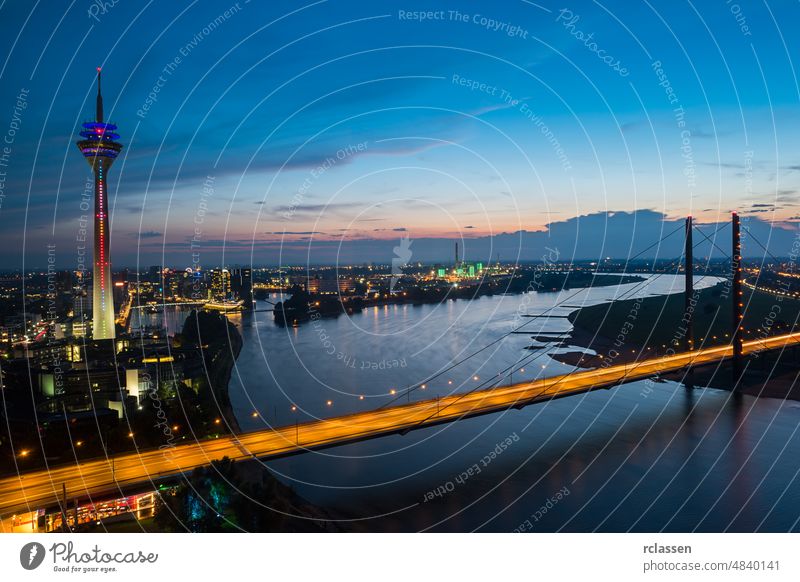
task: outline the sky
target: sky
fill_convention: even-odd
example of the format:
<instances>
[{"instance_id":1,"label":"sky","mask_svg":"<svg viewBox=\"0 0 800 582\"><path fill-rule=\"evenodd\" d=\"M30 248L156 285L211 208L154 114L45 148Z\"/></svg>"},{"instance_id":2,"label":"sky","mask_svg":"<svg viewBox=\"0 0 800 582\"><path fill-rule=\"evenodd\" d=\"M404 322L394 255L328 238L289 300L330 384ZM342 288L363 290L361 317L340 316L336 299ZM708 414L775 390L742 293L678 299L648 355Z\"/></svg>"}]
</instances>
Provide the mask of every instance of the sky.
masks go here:
<instances>
[{"instance_id":1,"label":"sky","mask_svg":"<svg viewBox=\"0 0 800 582\"><path fill-rule=\"evenodd\" d=\"M558 232L565 257L596 259L609 249L634 255L637 230L663 229L687 214L708 225L727 220L732 209L762 226L777 228L784 247L800 221L800 86L795 68L800 44L792 24L800 21L800 4L794 1L618 2L365 2L332 0L313 2L117 2L0 0L0 235L0 268L39 268L54 254L59 268L75 268L90 169L75 145L81 123L93 117L96 66L102 67L106 118L118 125L124 150L110 172L113 266L330 263L353 260L389 263L400 237L408 237L419 261L451 258L454 240L475 251L468 259L484 260L495 242L520 241L505 252L509 259L536 260L543 244ZM591 221L593 236L579 236L581 222Z\"/></svg>"}]
</instances>

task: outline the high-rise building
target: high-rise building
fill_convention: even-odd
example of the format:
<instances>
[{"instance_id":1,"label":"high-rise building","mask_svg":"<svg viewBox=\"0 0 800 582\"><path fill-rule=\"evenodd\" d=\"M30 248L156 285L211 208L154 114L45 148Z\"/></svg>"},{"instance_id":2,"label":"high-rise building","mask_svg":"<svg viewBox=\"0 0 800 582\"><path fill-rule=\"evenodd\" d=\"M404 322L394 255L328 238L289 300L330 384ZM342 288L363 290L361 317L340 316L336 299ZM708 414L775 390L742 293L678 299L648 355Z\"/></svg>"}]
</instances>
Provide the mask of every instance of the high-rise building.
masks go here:
<instances>
[{"instance_id":1,"label":"high-rise building","mask_svg":"<svg viewBox=\"0 0 800 582\"><path fill-rule=\"evenodd\" d=\"M108 172L123 146L117 141L120 136L114 133L118 126L104 122L101 88L101 72L98 66L97 71L98 91L96 101L96 121L84 123L80 135L83 139L76 143L93 170L95 182L94 199L94 245L92 290L93 340L115 339L115 321L110 258L110 236L108 214L108 194L106 184Z\"/></svg>"},{"instance_id":2,"label":"high-rise building","mask_svg":"<svg viewBox=\"0 0 800 582\"><path fill-rule=\"evenodd\" d=\"M83 319L87 319L92 313L92 307L85 293L83 292L79 292L73 296L73 316Z\"/></svg>"},{"instance_id":3,"label":"high-rise building","mask_svg":"<svg viewBox=\"0 0 800 582\"><path fill-rule=\"evenodd\" d=\"M128 291L128 282L129 272L127 268L112 275L113 285L113 293L114 305L121 305L125 302Z\"/></svg>"},{"instance_id":4,"label":"high-rise building","mask_svg":"<svg viewBox=\"0 0 800 582\"><path fill-rule=\"evenodd\" d=\"M229 271L226 269L221 269L217 268L212 270L211 275L211 285L209 291L210 296L209 298L213 300L222 300L230 298L231 288L231 279Z\"/></svg>"},{"instance_id":5,"label":"high-rise building","mask_svg":"<svg viewBox=\"0 0 800 582\"><path fill-rule=\"evenodd\" d=\"M186 277L186 272L170 270L164 272L164 296L174 300L181 298L182 291L181 286L183 281Z\"/></svg>"},{"instance_id":6,"label":"high-rise building","mask_svg":"<svg viewBox=\"0 0 800 582\"><path fill-rule=\"evenodd\" d=\"M243 306L250 309L253 305L252 286L252 272L250 268L237 268L232 271L232 290L237 297L243 301Z\"/></svg>"}]
</instances>

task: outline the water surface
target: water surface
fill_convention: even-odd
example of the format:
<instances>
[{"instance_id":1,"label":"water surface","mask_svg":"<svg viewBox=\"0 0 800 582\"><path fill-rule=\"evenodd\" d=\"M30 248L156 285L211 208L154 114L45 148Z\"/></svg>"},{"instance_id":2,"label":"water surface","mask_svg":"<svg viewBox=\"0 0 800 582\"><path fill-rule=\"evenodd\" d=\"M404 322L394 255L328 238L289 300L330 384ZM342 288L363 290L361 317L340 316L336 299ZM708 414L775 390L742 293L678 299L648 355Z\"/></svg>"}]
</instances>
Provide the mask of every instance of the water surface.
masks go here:
<instances>
[{"instance_id":1,"label":"water surface","mask_svg":"<svg viewBox=\"0 0 800 582\"><path fill-rule=\"evenodd\" d=\"M704 388L688 389L676 382L637 383L394 436L273 461L266 464L307 499L344 517L343 528L360 530L435 531L661 531L797 531L800 511L799 403L731 396L727 391ZM422 306L392 305L288 328L276 326L269 311L232 316L245 341L230 384L231 401L244 431L374 408L394 401L427 398L473 389L492 379L507 383L513 379L498 373L517 362L526 367L512 381L568 372L574 368L551 359L548 354L577 349L570 346L531 352L525 346L548 344L530 338L542 333L556 335L571 329L564 316L578 306L643 295L682 292L682 277L660 276L646 286L625 285L577 291L492 297ZM429 378L497 339L493 346L433 380ZM549 307L574 294L565 305L548 312ZM696 282L697 288L715 283L711 278ZM525 322L524 333L506 334ZM544 312L553 317L524 318ZM175 326L180 316L166 315ZM405 397L407 387L417 388Z\"/></svg>"}]
</instances>

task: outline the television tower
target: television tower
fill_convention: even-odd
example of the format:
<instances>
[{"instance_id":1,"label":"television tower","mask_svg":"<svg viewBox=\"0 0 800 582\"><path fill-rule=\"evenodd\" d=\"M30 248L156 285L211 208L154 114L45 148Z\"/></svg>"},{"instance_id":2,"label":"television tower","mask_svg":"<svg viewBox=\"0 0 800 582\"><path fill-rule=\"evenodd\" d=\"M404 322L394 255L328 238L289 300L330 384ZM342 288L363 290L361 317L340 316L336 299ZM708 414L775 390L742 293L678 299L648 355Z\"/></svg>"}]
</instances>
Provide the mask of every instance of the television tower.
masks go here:
<instances>
[{"instance_id":1,"label":"television tower","mask_svg":"<svg viewBox=\"0 0 800 582\"><path fill-rule=\"evenodd\" d=\"M101 88L101 70L98 66L97 71L98 91L96 101L96 121L84 123L80 135L83 139L76 143L94 172L95 185L94 194L94 245L93 268L93 340L115 339L115 315L113 301L109 246L110 238L108 215L108 194L106 184L107 174L123 146L116 141L120 136L114 132L118 126L104 122Z\"/></svg>"}]
</instances>

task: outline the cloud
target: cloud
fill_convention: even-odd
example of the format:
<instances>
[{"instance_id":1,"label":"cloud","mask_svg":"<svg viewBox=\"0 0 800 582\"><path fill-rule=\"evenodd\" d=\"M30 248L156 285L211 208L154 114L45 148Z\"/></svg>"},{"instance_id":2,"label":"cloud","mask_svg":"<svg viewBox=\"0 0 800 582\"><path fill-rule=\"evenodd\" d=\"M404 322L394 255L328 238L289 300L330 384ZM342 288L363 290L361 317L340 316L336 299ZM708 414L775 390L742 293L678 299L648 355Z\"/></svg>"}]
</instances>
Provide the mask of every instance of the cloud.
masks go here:
<instances>
[{"instance_id":1,"label":"cloud","mask_svg":"<svg viewBox=\"0 0 800 582\"><path fill-rule=\"evenodd\" d=\"M716 162L705 162L705 165L713 167L725 168L736 169L742 169L745 165L742 163L738 163Z\"/></svg>"},{"instance_id":2,"label":"cloud","mask_svg":"<svg viewBox=\"0 0 800 582\"><path fill-rule=\"evenodd\" d=\"M273 207L271 210L276 213L283 214L287 213L292 215L297 214L311 214L334 213L348 209L363 207L364 203L351 202L347 203L314 204L310 204L297 206L283 205Z\"/></svg>"},{"instance_id":3,"label":"cloud","mask_svg":"<svg viewBox=\"0 0 800 582\"><path fill-rule=\"evenodd\" d=\"M145 239L163 237L163 233L156 231L144 231L136 233L132 233L129 235L135 238Z\"/></svg>"},{"instance_id":4,"label":"cloud","mask_svg":"<svg viewBox=\"0 0 800 582\"><path fill-rule=\"evenodd\" d=\"M476 227L472 225L469 225L462 228L466 229L475 229Z\"/></svg>"},{"instance_id":5,"label":"cloud","mask_svg":"<svg viewBox=\"0 0 800 582\"><path fill-rule=\"evenodd\" d=\"M486 236L464 237L457 233L444 237L424 237L415 239L415 260L438 262L451 258L454 241L464 242L463 255L471 260L486 260L497 255L537 261L550 249L557 248L562 255L582 260L608 256L622 258L635 256L640 259L681 257L684 242L680 236L665 238L669 232L683 229L683 218L673 219L658 211L643 209L636 211L619 211L597 212L548 223L546 230L506 232ZM301 235L285 239L264 237L254 240L250 238L214 239L202 241L201 246L210 263L221 259L223 252L226 261L251 261L255 264L304 264L309 261L315 264L350 264L381 260L392 256L396 237L382 237L370 233L349 232L333 239ZM791 248L800 214L779 222L753 214L746 227L757 240L769 241L770 252L782 257ZM181 264L190 260L193 249L190 237L182 241L152 242L144 249L159 257L166 251L166 260ZM697 237L696 256L722 257L722 252L706 240ZM711 239L726 221L697 225ZM760 256L764 251L755 244L745 243L744 254L749 257ZM773 212L767 208L756 208L753 212ZM636 255L646 248L646 254Z\"/></svg>"},{"instance_id":6,"label":"cloud","mask_svg":"<svg viewBox=\"0 0 800 582\"><path fill-rule=\"evenodd\" d=\"M506 102L491 104L486 106L482 106L466 113L476 117L489 113L514 108L514 109L518 108L520 104L531 100L531 97L525 97L520 99L516 103L510 102Z\"/></svg>"},{"instance_id":7,"label":"cloud","mask_svg":"<svg viewBox=\"0 0 800 582\"><path fill-rule=\"evenodd\" d=\"M800 193L796 190L790 190L786 189L784 190L778 190L776 197L776 200L780 202L796 202Z\"/></svg>"},{"instance_id":8,"label":"cloud","mask_svg":"<svg viewBox=\"0 0 800 582\"><path fill-rule=\"evenodd\" d=\"M324 235L324 232L316 231L274 231L272 232L266 232L263 234L274 235Z\"/></svg>"},{"instance_id":9,"label":"cloud","mask_svg":"<svg viewBox=\"0 0 800 582\"><path fill-rule=\"evenodd\" d=\"M642 125L642 123L638 121L630 121L632 122L627 122L620 124L619 128L622 133L626 133L632 130L636 129Z\"/></svg>"},{"instance_id":10,"label":"cloud","mask_svg":"<svg viewBox=\"0 0 800 582\"><path fill-rule=\"evenodd\" d=\"M714 132L709 132L698 128L691 131L691 137L695 138L704 139L716 139L723 136L732 133L730 132L719 132L721 131Z\"/></svg>"}]
</instances>

